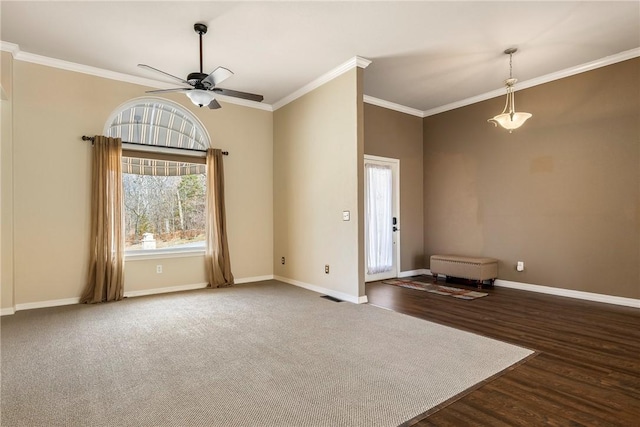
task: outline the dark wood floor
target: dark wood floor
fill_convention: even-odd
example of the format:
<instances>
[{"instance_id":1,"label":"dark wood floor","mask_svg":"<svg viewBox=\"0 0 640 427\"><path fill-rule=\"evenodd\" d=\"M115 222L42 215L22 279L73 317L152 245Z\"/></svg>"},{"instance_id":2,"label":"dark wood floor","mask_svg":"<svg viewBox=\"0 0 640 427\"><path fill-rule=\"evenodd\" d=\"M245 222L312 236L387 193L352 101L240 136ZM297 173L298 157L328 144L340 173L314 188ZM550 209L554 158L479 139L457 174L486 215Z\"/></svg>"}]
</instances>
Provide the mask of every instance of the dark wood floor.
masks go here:
<instances>
[{"instance_id":1,"label":"dark wood floor","mask_svg":"<svg viewBox=\"0 0 640 427\"><path fill-rule=\"evenodd\" d=\"M486 290L490 296L470 301L375 282L365 285L369 303L427 320L450 326L535 350L540 353L521 365L418 422L417 426L640 426L640 309L553 296L497 287ZM419 280L430 281L432 276L422 276Z\"/></svg>"}]
</instances>

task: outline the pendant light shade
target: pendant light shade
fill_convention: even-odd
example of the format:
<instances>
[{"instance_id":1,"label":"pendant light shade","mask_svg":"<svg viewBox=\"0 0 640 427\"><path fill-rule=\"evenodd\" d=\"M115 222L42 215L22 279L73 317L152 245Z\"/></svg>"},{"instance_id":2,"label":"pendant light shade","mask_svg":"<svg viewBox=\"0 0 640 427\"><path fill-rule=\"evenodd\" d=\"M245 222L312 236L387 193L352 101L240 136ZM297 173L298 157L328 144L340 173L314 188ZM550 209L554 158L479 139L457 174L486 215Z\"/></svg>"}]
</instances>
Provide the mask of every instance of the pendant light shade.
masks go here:
<instances>
[{"instance_id":1,"label":"pendant light shade","mask_svg":"<svg viewBox=\"0 0 640 427\"><path fill-rule=\"evenodd\" d=\"M510 76L505 82L507 94L506 99L505 106L501 114L489 119L488 122L492 123L496 126L499 125L508 130L510 133L524 124L532 115L532 114L524 112L515 112L515 103L514 86L517 81L518 80L512 77L512 56L517 50L517 48L508 48L504 53L510 55Z\"/></svg>"}]
</instances>

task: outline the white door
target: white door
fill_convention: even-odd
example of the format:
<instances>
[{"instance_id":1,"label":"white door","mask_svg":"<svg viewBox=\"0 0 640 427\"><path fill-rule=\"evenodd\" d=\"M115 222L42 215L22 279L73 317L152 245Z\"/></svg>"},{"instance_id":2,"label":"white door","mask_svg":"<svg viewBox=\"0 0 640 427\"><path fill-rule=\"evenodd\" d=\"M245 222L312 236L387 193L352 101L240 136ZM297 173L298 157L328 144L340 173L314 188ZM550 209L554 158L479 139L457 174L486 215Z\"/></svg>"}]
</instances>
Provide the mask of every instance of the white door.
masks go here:
<instances>
[{"instance_id":1,"label":"white door","mask_svg":"<svg viewBox=\"0 0 640 427\"><path fill-rule=\"evenodd\" d=\"M396 278L399 270L399 179L399 160L366 155L364 160L365 182L365 282Z\"/></svg>"}]
</instances>

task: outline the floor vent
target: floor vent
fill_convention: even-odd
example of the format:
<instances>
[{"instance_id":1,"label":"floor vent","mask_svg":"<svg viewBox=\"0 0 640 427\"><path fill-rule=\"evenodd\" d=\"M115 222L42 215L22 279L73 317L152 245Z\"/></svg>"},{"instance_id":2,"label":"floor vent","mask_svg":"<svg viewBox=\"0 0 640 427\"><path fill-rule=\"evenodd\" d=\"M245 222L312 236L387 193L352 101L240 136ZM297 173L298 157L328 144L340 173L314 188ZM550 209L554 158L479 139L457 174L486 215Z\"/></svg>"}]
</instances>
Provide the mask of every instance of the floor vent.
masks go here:
<instances>
[{"instance_id":1,"label":"floor vent","mask_svg":"<svg viewBox=\"0 0 640 427\"><path fill-rule=\"evenodd\" d=\"M320 297L334 302L342 302L342 300L336 298L331 296L325 295L324 295Z\"/></svg>"}]
</instances>

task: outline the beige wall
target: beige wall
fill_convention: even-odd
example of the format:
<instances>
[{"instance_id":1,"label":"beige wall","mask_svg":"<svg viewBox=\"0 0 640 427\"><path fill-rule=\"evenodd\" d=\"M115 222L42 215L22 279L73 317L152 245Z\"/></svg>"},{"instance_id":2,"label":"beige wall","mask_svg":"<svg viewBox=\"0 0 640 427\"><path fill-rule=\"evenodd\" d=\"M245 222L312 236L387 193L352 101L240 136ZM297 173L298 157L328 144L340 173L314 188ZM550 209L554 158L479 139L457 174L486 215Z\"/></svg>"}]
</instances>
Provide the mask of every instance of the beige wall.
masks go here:
<instances>
[{"instance_id":1,"label":"beige wall","mask_svg":"<svg viewBox=\"0 0 640 427\"><path fill-rule=\"evenodd\" d=\"M210 134L213 146L229 150L231 154L224 159L225 177L225 192L227 221L232 271L236 279L273 275L273 112L224 103L223 109L213 111L202 110L199 116ZM193 106L192 111L198 108Z\"/></svg>"},{"instance_id":2,"label":"beige wall","mask_svg":"<svg viewBox=\"0 0 640 427\"><path fill-rule=\"evenodd\" d=\"M640 59L634 59L517 92L517 109L533 113L533 117L520 129L510 134L485 122L488 118L500 112L505 99L501 97L433 116L424 119L424 243L426 260L433 253L452 253L489 256L499 258L499 279L640 299ZM525 272L517 272L514 265L520 260L525 262Z\"/></svg>"},{"instance_id":3,"label":"beige wall","mask_svg":"<svg viewBox=\"0 0 640 427\"><path fill-rule=\"evenodd\" d=\"M227 216L233 273L237 279L276 275L353 297L363 296L363 153L401 159L402 271L427 267L430 254L443 252L493 256L500 259L500 279L635 298L640 298L640 153L639 58L518 92L518 109L533 112L533 118L512 135L485 122L502 109L503 97L421 119L362 103L362 69L352 70L273 113L229 104L214 112L193 106L181 93L166 96L190 109L206 126L214 146L231 151L225 162ZM78 297L84 285L87 266L89 212L90 144L80 141L80 135L101 133L108 115L123 102L144 95L145 87L13 60L10 54L2 51L1 84L10 99L2 101L2 145L0 153L1 273L0 307ZM200 255L182 258L127 261L125 291L131 292L205 283ZM519 274L514 267L517 260L525 260L526 270ZM342 210L351 210L351 222L342 222ZM331 264L331 274L324 275L324 264ZM157 264L163 264L163 275L154 271ZM287 258L286 266L280 264L281 255Z\"/></svg>"},{"instance_id":4,"label":"beige wall","mask_svg":"<svg viewBox=\"0 0 640 427\"><path fill-rule=\"evenodd\" d=\"M193 285L205 285L207 282L204 261L204 255L199 256L194 256L158 259L131 259L126 261L125 276L125 292L136 292L153 291L165 288L170 288L178 286ZM156 265L162 265L162 273L158 274L156 271Z\"/></svg>"},{"instance_id":5,"label":"beige wall","mask_svg":"<svg viewBox=\"0 0 640 427\"><path fill-rule=\"evenodd\" d=\"M332 291L334 296L342 294L357 298L363 290L359 249L360 243L359 186L361 182L358 174L361 168L362 147L359 143L358 113L363 97L358 94L360 71L353 69L274 112L274 275ZM343 210L351 211L351 221L342 221ZM330 274L324 274L325 263L330 265ZM286 256L286 264L282 266L279 259Z\"/></svg>"},{"instance_id":6,"label":"beige wall","mask_svg":"<svg viewBox=\"0 0 640 427\"><path fill-rule=\"evenodd\" d=\"M145 87L14 60L13 144L15 291L15 304L20 304L78 297L84 286L88 260L89 224L90 144L81 141L79 136L100 134L110 113L125 101L144 95ZM167 97L187 107L203 122L211 137L213 146L231 151L225 159L227 218L233 274L239 279L272 274L273 245L272 148L273 125L271 112L226 103L221 110L198 109L182 94L172 94ZM155 265L165 262L126 262L125 292L206 282L204 272L194 268L194 258L177 258L165 261L169 268L163 275L155 273ZM184 274L173 274L174 269L188 271Z\"/></svg>"},{"instance_id":7,"label":"beige wall","mask_svg":"<svg viewBox=\"0 0 640 427\"><path fill-rule=\"evenodd\" d=\"M421 118L365 103L364 110L364 154L400 159L400 222L401 266L400 271L407 271L425 268L424 260L423 209L423 126Z\"/></svg>"},{"instance_id":8,"label":"beige wall","mask_svg":"<svg viewBox=\"0 0 640 427\"><path fill-rule=\"evenodd\" d=\"M12 172L13 143L12 138L12 110L13 96L12 89L13 83L12 79L13 59L10 53L1 52L0 65L0 83L3 90L3 94L7 98L1 100L0 168L0 303L0 309L12 310L14 303L13 270L13 192L12 185L13 181Z\"/></svg>"}]
</instances>

